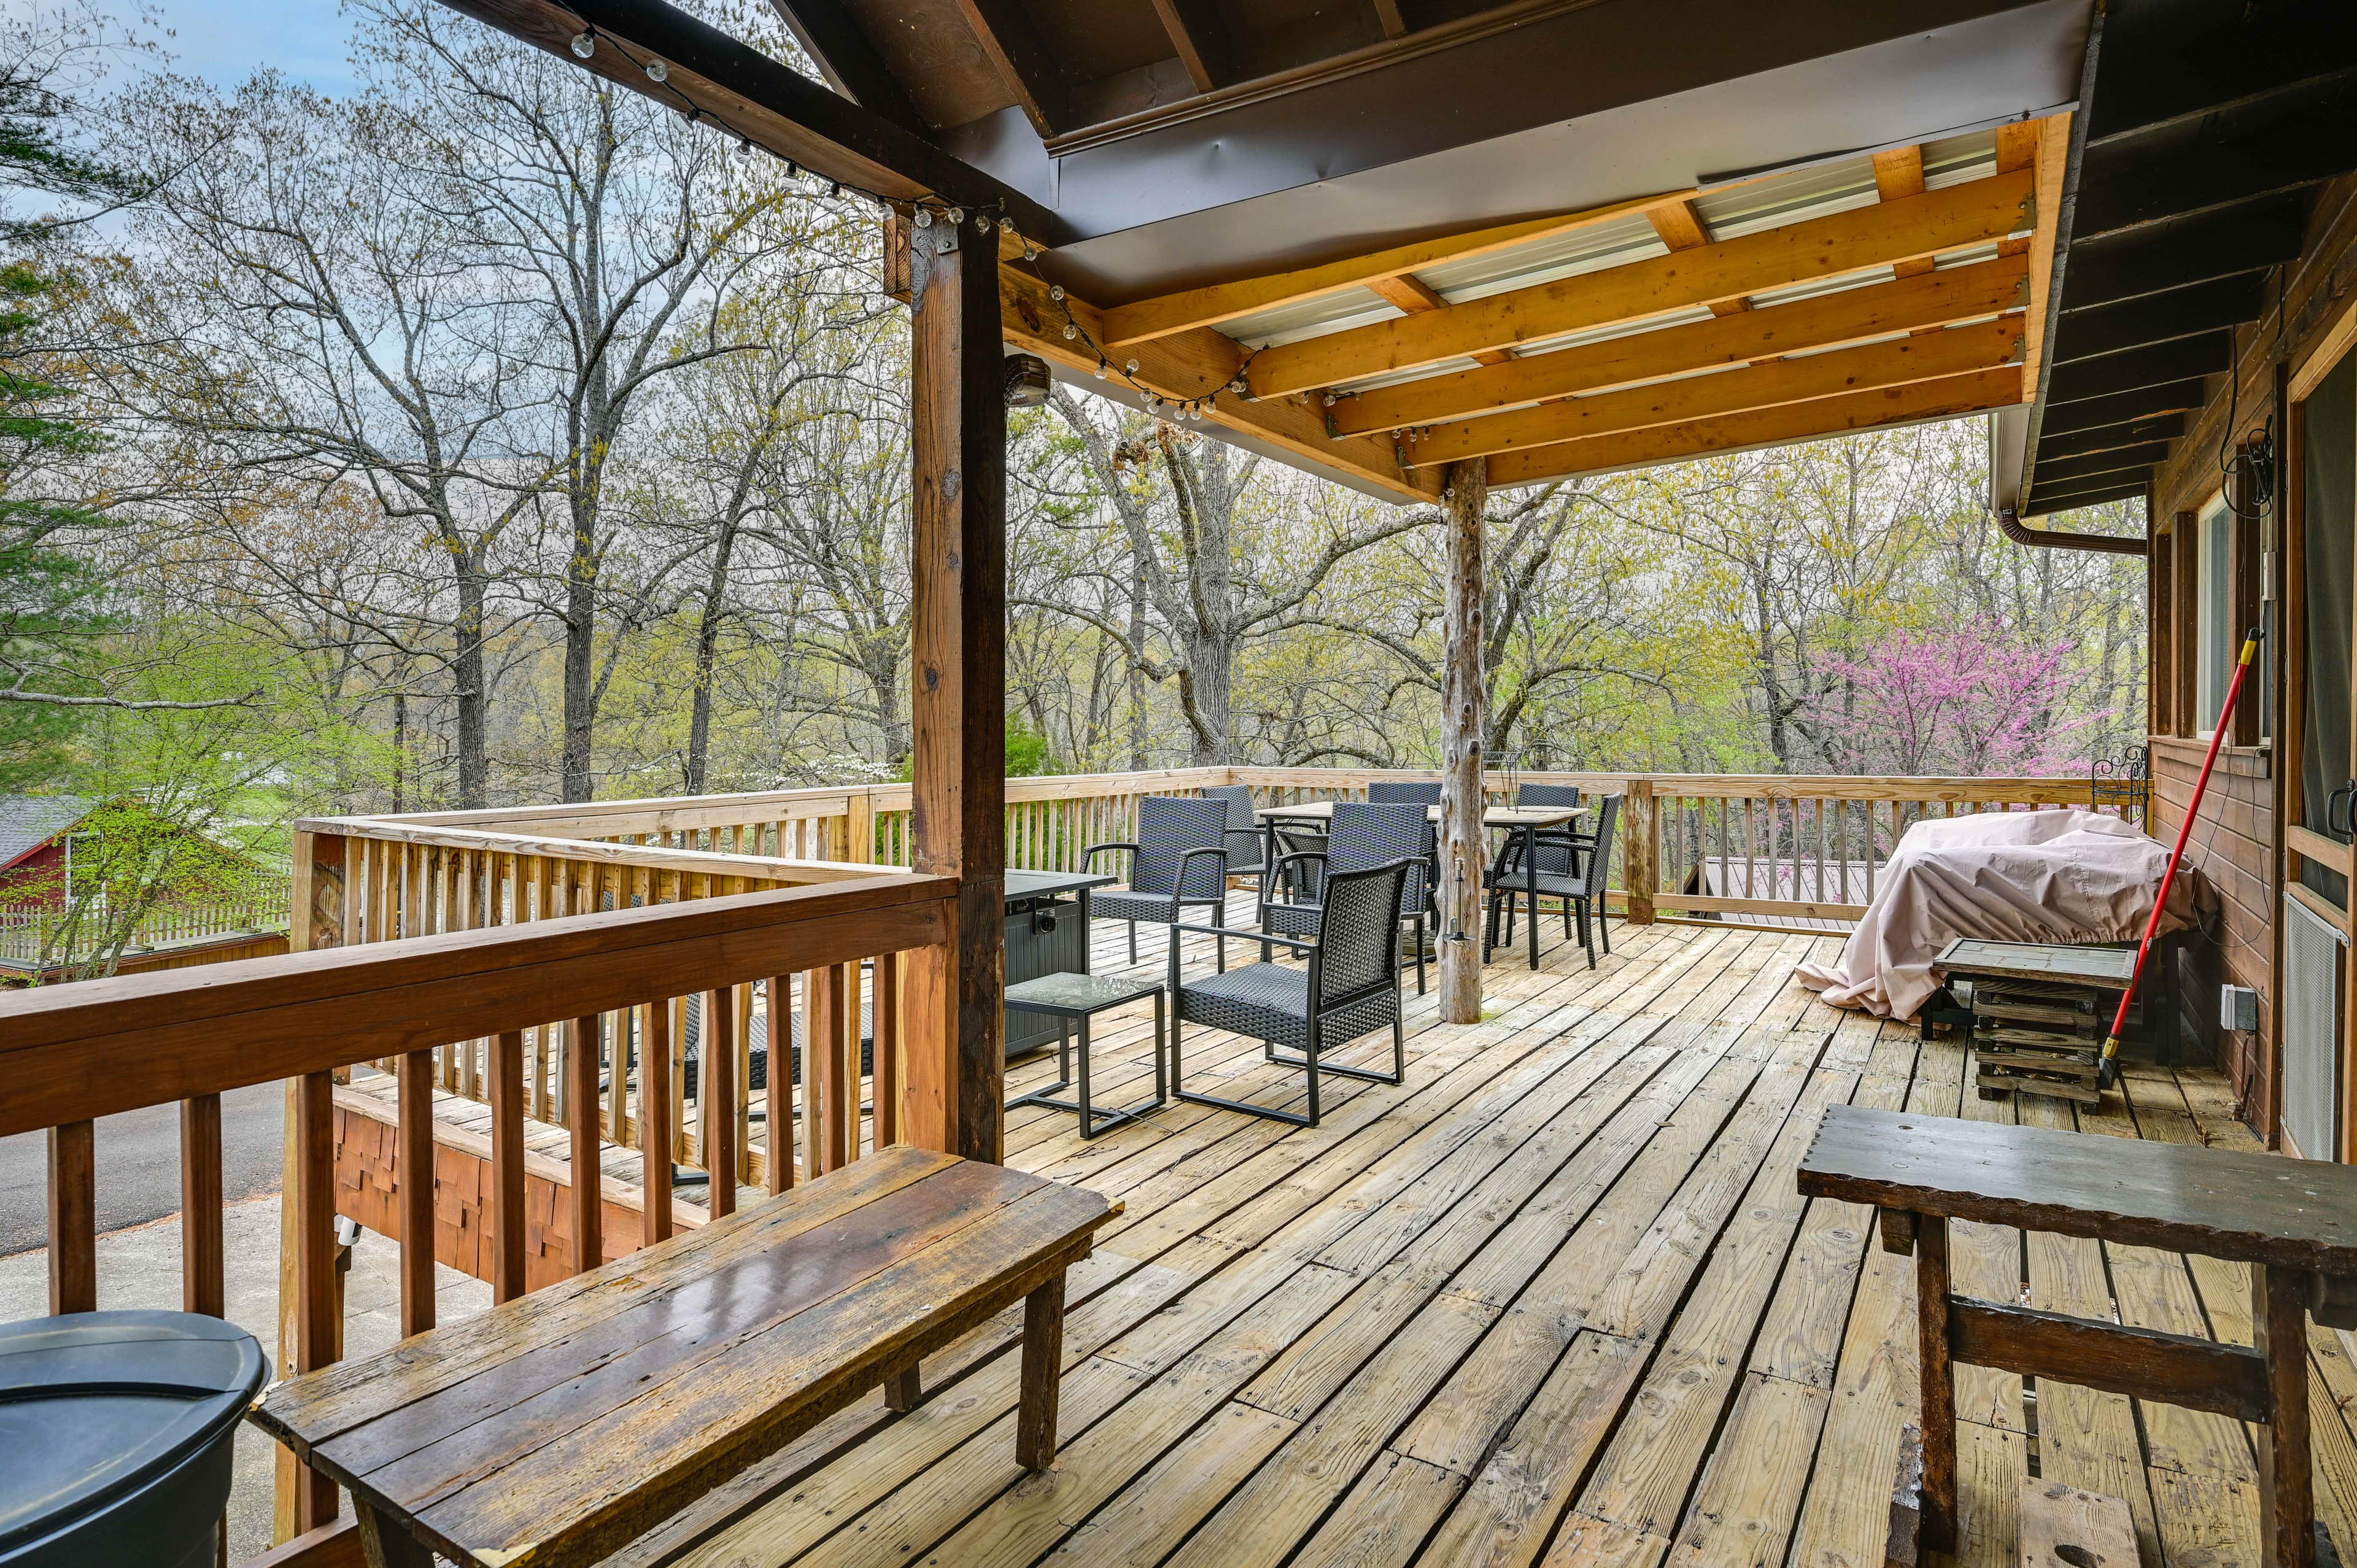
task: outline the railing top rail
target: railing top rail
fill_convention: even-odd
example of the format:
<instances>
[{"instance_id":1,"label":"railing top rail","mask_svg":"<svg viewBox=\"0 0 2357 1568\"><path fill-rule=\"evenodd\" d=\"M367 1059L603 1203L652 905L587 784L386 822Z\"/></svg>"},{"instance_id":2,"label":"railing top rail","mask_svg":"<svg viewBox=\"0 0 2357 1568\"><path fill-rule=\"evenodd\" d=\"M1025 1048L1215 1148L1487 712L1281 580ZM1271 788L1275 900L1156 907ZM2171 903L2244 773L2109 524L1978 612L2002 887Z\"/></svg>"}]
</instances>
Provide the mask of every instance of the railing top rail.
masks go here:
<instances>
[{"instance_id":1,"label":"railing top rail","mask_svg":"<svg viewBox=\"0 0 2357 1568\"><path fill-rule=\"evenodd\" d=\"M559 836L530 835L441 825L420 825L409 821L381 818L314 818L298 821L296 831L502 854L541 855L695 875L750 876L804 884L836 883L874 877L889 872L869 864L670 849L662 846L618 844Z\"/></svg>"},{"instance_id":2,"label":"railing top rail","mask_svg":"<svg viewBox=\"0 0 2357 1568\"><path fill-rule=\"evenodd\" d=\"M850 885L801 887L578 916L0 994L0 1136L108 1114L762 978L940 942L958 883L954 877L886 872Z\"/></svg>"}]
</instances>

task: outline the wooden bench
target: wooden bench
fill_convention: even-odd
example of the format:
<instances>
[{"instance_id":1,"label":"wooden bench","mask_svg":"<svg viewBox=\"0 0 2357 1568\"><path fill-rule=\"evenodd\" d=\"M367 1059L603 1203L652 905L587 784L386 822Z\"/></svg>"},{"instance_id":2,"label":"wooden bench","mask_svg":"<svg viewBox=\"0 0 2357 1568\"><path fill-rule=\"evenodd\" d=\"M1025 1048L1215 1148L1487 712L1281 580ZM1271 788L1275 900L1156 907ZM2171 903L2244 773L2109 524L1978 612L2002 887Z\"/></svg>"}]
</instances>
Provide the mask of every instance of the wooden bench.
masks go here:
<instances>
[{"instance_id":1,"label":"wooden bench","mask_svg":"<svg viewBox=\"0 0 2357 1568\"><path fill-rule=\"evenodd\" d=\"M1829 1110L1799 1171L1800 1192L1877 1207L1885 1250L1916 1256L1921 1384L1921 1541L1930 1550L1955 1550L1957 1479L1953 1362L1964 1362L2223 1414L2256 1424L2264 1561L2274 1568L2309 1568L2317 1554L2312 1512L2305 1313L2336 1327L2357 1325L2357 1169L2275 1156L1840 1106ZM2252 1348L1956 1295L1950 1292L1948 1222L1952 1218L2240 1261L2252 1266ZM1896 1527L1908 1510L1895 1505L1893 1558L1912 1562Z\"/></svg>"},{"instance_id":2,"label":"wooden bench","mask_svg":"<svg viewBox=\"0 0 2357 1568\"><path fill-rule=\"evenodd\" d=\"M405 1340L382 1355L334 1365L273 1388L252 1413L258 1425L351 1492L371 1568L429 1568L428 1549L473 1568L554 1568L597 1561L866 1392L882 1386L893 1409L916 1402L918 1361L1019 1300L1026 1303L1017 1457L1026 1468L1043 1469L1053 1458L1065 1270L1089 1256L1093 1232L1116 1212L1101 1196L998 1166L896 1146L749 1208L477 1316Z\"/></svg>"}]
</instances>

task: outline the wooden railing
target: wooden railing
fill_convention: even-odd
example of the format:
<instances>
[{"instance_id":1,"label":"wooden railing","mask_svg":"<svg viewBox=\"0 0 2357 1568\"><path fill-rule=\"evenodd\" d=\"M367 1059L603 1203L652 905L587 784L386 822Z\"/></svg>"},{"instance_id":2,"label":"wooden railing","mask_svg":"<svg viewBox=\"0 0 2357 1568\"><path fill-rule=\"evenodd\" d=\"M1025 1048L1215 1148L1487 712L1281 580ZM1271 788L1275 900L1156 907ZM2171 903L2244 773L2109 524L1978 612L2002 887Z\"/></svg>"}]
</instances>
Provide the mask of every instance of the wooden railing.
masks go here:
<instances>
[{"instance_id":1,"label":"wooden railing","mask_svg":"<svg viewBox=\"0 0 2357 1568\"><path fill-rule=\"evenodd\" d=\"M234 897L159 906L143 914L123 947L129 952L226 936L285 931L287 920L288 882L284 876L259 879L253 887ZM113 919L102 896L84 908L0 908L0 960L19 966L73 964L88 957L95 936L113 941Z\"/></svg>"},{"instance_id":2,"label":"wooden railing","mask_svg":"<svg viewBox=\"0 0 2357 1568\"><path fill-rule=\"evenodd\" d=\"M731 1032L756 987L781 995L795 974L851 975L871 961L876 1070L872 1125L861 1119L854 990L822 983L818 1093L804 1118L806 1169L830 1169L899 1135L916 1118L954 999L919 989L948 974L955 880L871 870L860 880L710 896L586 914L565 912L568 873L471 862L482 907L513 910L522 893L533 918L335 947L335 918L389 921L465 899L463 876L431 877L435 859L397 887L372 881L342 836L310 830L296 865L299 907L320 918L298 927L312 950L293 955L0 994L0 1134L48 1132L50 1310L90 1311L98 1303L94 1120L178 1101L182 1126L184 1306L219 1316L226 1305L221 1095L251 1084L289 1079L291 1136L281 1291L288 1332L281 1370L310 1370L339 1359L341 1338L332 1122L339 1074L390 1061L397 1077L397 1173L432 1169L436 1133L430 1111L437 1053L474 1051L489 1101L494 1295L503 1301L524 1292L526 1039L537 1036L561 1051L553 1105L570 1133L569 1185L561 1217L574 1273L620 1251L605 1234L609 1194L597 1160L609 1117L628 1126L640 1103L671 1103L680 999L692 997L709 1026L701 1140L724 1171L745 1146L732 1078L743 1063L743 1035ZM404 1334L432 1326L434 1184L404 1179L396 1199ZM673 1225L670 1120L643 1118L641 1237L660 1240ZM783 1151L794 1138L781 1031L770 1034L766 1134ZM308 1531L335 1515L335 1488L320 1477L294 1476L293 1527ZM355 1561L348 1534L271 1561ZM625 858L597 864L685 878L730 875L719 867L658 866ZM779 1191L795 1180L797 1160L770 1159L758 1185ZM729 1213L737 1184L711 1185L706 1212Z\"/></svg>"}]
</instances>

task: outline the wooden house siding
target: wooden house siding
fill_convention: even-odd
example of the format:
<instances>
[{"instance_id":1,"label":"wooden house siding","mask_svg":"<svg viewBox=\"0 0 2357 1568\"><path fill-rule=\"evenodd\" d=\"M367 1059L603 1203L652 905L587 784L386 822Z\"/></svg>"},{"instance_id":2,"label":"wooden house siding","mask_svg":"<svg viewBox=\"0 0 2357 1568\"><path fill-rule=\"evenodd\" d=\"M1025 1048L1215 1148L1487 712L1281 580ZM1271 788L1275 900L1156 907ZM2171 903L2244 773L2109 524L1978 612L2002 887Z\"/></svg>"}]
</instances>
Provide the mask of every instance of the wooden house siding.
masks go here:
<instances>
[{"instance_id":1,"label":"wooden house siding","mask_svg":"<svg viewBox=\"0 0 2357 1568\"><path fill-rule=\"evenodd\" d=\"M2269 701L2268 736L2286 736L2286 639L2280 613L2282 503L2289 489L2278 473L2275 504L2260 512L2230 460L2243 441L2274 419L2278 463L2287 447L2280 390L2284 378L2317 349L2357 294L2357 177L2343 177L2319 191L2302 252L2268 284L2268 314L2257 328L2237 330L2234 377L2213 376L2205 403L2157 472L2151 503L2156 544L2152 557L2153 833L2166 840L2178 831L2203 749L2195 738L2215 715L2195 714L2200 511L2222 488L2257 520L2236 524L2231 602L2237 617L2258 617L2265 596L2271 638L2262 656ZM2273 744L2255 735L2256 709L2251 721L2234 727L2189 843L2188 855L2217 888L2224 910L2221 979L2253 987L2261 997L2258 1030L2217 1035L2220 1064L2230 1076L2244 1119L2274 1144L2279 1142L2278 1022L2273 977L2280 954L2276 921L2281 896L2287 780Z\"/></svg>"}]
</instances>

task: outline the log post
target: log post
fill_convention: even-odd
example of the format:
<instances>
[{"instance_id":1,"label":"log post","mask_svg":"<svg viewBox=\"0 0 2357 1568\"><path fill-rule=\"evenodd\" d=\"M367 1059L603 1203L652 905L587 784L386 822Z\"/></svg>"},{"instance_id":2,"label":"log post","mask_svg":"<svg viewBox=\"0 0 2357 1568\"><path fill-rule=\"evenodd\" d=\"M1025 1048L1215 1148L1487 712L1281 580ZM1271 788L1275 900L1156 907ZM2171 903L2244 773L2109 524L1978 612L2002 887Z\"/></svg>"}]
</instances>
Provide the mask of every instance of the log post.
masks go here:
<instances>
[{"instance_id":1,"label":"log post","mask_svg":"<svg viewBox=\"0 0 2357 1568\"><path fill-rule=\"evenodd\" d=\"M953 942L911 953L906 1134L912 1144L996 1163L1002 1149L1005 820L1005 413L1001 389L1003 352L996 244L959 224L911 229L913 519L912 701L914 758L910 790L914 870L961 878Z\"/></svg>"},{"instance_id":2,"label":"log post","mask_svg":"<svg viewBox=\"0 0 2357 1568\"><path fill-rule=\"evenodd\" d=\"M1628 781L1622 860L1625 891L1625 922L1632 926L1655 922L1655 895L1660 886L1662 834L1653 781L1651 778L1632 778Z\"/></svg>"},{"instance_id":3,"label":"log post","mask_svg":"<svg viewBox=\"0 0 2357 1568\"><path fill-rule=\"evenodd\" d=\"M1482 528L1487 499L1486 463L1477 458L1449 464L1442 494L1448 532L1444 633L1442 807L1439 838L1440 880L1438 1007L1444 1020L1460 1024L1479 1023L1481 1005L1481 902L1485 855L1484 801L1486 693L1481 660L1484 595Z\"/></svg>"}]
</instances>

